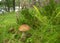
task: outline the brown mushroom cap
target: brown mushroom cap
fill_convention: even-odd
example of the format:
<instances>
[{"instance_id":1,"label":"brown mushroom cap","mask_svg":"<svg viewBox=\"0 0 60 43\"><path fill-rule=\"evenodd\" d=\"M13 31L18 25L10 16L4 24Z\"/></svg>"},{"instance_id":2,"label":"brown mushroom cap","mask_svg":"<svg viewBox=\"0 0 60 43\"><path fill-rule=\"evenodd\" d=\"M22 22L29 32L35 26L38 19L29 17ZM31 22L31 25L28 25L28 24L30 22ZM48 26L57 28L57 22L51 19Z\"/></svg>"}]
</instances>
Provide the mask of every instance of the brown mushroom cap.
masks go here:
<instances>
[{"instance_id":1,"label":"brown mushroom cap","mask_svg":"<svg viewBox=\"0 0 60 43\"><path fill-rule=\"evenodd\" d=\"M30 27L28 25L24 24L19 27L19 31L23 31L21 32L26 31L30 30Z\"/></svg>"}]
</instances>

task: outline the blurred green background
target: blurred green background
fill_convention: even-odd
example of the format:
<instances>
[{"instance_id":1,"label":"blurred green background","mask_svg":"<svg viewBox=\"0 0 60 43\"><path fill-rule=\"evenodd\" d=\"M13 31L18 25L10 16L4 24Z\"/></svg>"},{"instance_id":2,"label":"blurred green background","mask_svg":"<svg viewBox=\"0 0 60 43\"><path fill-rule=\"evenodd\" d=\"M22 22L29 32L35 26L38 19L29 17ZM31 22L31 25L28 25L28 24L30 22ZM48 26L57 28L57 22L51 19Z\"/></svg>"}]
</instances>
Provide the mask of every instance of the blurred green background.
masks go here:
<instances>
[{"instance_id":1,"label":"blurred green background","mask_svg":"<svg viewBox=\"0 0 60 43\"><path fill-rule=\"evenodd\" d=\"M60 43L60 0L0 0L0 43ZM29 25L31 29L30 30L26 32L26 34L25 38L21 39L22 32L19 31L19 26L24 25L22 24L26 24Z\"/></svg>"}]
</instances>

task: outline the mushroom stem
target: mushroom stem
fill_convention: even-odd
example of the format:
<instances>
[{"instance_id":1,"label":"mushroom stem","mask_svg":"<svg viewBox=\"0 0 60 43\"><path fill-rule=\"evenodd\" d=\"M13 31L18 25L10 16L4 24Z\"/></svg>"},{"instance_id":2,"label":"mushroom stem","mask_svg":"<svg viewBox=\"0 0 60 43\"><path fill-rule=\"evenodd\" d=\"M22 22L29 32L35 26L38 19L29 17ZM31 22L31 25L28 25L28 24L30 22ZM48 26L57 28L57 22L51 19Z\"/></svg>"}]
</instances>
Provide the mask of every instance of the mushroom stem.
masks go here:
<instances>
[{"instance_id":1,"label":"mushroom stem","mask_svg":"<svg viewBox=\"0 0 60 43\"><path fill-rule=\"evenodd\" d=\"M21 40L22 38L23 40L26 36L25 32L22 32Z\"/></svg>"}]
</instances>

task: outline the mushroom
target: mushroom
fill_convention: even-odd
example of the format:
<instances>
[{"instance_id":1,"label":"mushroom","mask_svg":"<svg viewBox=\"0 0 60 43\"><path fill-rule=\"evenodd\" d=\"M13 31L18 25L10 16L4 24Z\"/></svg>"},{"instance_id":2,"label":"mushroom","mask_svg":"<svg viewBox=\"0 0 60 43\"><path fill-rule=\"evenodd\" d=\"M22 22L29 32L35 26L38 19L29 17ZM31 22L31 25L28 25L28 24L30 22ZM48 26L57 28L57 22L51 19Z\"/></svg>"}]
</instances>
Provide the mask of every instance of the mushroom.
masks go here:
<instances>
[{"instance_id":1,"label":"mushroom","mask_svg":"<svg viewBox=\"0 0 60 43\"><path fill-rule=\"evenodd\" d=\"M25 32L30 30L30 26L26 25L28 24L24 24L19 27L19 31L23 32L22 33L21 39L26 38L25 36L27 35L24 33L27 33Z\"/></svg>"}]
</instances>

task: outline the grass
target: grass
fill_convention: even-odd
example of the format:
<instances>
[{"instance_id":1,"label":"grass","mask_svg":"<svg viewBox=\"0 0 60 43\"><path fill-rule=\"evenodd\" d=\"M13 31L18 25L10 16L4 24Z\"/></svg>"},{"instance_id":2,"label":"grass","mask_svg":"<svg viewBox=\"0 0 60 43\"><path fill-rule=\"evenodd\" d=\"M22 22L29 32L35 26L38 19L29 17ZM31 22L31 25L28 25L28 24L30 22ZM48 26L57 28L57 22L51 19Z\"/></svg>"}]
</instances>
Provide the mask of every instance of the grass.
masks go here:
<instances>
[{"instance_id":1,"label":"grass","mask_svg":"<svg viewBox=\"0 0 60 43\"><path fill-rule=\"evenodd\" d=\"M5 24L8 25L14 23L16 23L16 19L14 18L16 18L14 13L6 13L8 14L0 15L0 25L1 23L5 25ZM7 17L7 15L8 15L8 16Z\"/></svg>"},{"instance_id":2,"label":"grass","mask_svg":"<svg viewBox=\"0 0 60 43\"><path fill-rule=\"evenodd\" d=\"M15 13L7 13L3 15L0 15L0 35L1 33L0 37L1 35L0 42L1 43L2 43L2 42L6 37L10 37L9 34L10 33L7 33L10 27L16 25L16 20Z\"/></svg>"},{"instance_id":3,"label":"grass","mask_svg":"<svg viewBox=\"0 0 60 43\"><path fill-rule=\"evenodd\" d=\"M0 43L21 43L23 42L20 42L19 37L20 39L21 34L19 33L18 28L19 25L17 25L16 20L16 16L14 12L10 12L12 13L3 14L5 15L0 15ZM30 33L32 36L28 38L27 38L25 42L27 43L31 42L32 43L60 43L59 39L60 41L60 33L59 35L60 31L60 25L51 25L53 26L49 25L45 27L45 26L40 27L40 29L32 29L27 33ZM11 27L15 29L13 31L9 29L11 28Z\"/></svg>"}]
</instances>

